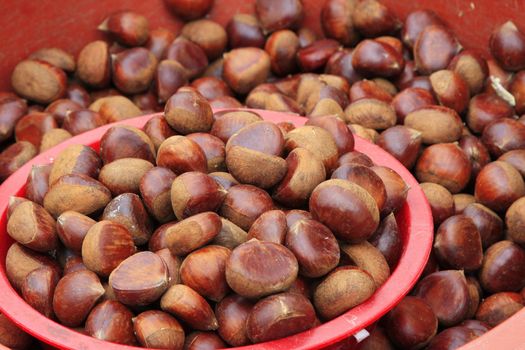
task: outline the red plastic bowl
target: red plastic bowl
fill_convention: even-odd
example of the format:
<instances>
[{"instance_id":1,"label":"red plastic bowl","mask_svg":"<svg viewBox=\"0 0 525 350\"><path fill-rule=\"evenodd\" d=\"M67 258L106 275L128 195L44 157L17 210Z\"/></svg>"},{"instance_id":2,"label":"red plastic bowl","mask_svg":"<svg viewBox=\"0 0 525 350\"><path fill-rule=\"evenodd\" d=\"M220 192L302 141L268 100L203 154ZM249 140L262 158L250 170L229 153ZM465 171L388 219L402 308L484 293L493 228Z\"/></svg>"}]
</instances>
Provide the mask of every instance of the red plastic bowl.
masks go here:
<instances>
[{"instance_id":1,"label":"red plastic bowl","mask_svg":"<svg viewBox=\"0 0 525 350\"><path fill-rule=\"evenodd\" d=\"M335 319L311 330L286 338L270 342L245 347L241 349L261 350L318 349L336 343L371 325L392 308L408 293L418 279L426 263L432 246L433 230L431 212L425 197L417 182L406 168L381 148L356 137L356 150L366 153L376 164L387 166L398 172L410 187L406 204L396 216L403 242L403 252L398 265L384 285L367 301ZM98 150L100 138L114 123L75 137L40 155L24 166L0 186L0 291L0 310L26 331L44 342L60 349L111 350L138 349L131 347L105 342L83 335L46 318L26 304L11 286L5 274L5 260L7 249L13 243L6 232L6 213L9 197L13 195L24 195L25 183L32 164L49 164L66 146L74 144L86 144ZM289 121L298 126L303 125L307 119L293 115L261 110L254 110L264 118L274 122ZM125 124L141 128L153 115L149 115L123 121L116 124Z\"/></svg>"}]
</instances>

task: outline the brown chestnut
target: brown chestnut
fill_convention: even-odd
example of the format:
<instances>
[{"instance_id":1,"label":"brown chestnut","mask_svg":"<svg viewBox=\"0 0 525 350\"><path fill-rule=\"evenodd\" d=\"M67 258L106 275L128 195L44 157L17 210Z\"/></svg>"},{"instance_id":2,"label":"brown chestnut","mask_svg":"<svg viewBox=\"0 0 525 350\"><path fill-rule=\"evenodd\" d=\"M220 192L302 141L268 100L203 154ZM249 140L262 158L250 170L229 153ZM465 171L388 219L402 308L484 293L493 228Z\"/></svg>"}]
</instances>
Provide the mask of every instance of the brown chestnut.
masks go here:
<instances>
[{"instance_id":1,"label":"brown chestnut","mask_svg":"<svg viewBox=\"0 0 525 350\"><path fill-rule=\"evenodd\" d=\"M315 311L310 301L305 297L296 293L280 293L263 299L256 303L246 321L246 333L249 339L254 343L258 343L277 339L298 333L309 329L314 326L316 319Z\"/></svg>"},{"instance_id":2,"label":"brown chestnut","mask_svg":"<svg viewBox=\"0 0 525 350\"><path fill-rule=\"evenodd\" d=\"M297 259L292 252L280 244L253 239L240 245L232 250L231 254L226 263L226 280L231 288L238 294L244 297L251 298L257 298L287 290L297 277L299 267ZM260 264L260 261L265 261L265 264Z\"/></svg>"}]
</instances>

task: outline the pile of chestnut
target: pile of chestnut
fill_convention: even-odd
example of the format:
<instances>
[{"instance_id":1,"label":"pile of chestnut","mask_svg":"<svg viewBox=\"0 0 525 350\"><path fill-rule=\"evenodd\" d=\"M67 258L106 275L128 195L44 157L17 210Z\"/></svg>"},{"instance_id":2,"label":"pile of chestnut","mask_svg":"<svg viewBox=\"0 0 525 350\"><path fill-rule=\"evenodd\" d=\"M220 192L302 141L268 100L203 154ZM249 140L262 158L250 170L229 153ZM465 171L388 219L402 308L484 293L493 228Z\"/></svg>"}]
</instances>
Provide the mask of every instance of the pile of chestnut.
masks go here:
<instances>
[{"instance_id":1,"label":"pile of chestnut","mask_svg":"<svg viewBox=\"0 0 525 350\"><path fill-rule=\"evenodd\" d=\"M69 145L49 164L36 166L28 178L25 197L11 197L8 210L7 232L16 242L7 251L6 270L8 278L28 304L46 316L94 337L112 342L156 348L199 349L204 345L219 348L263 342L295 334L338 316L366 300L387 280L401 253L401 240L394 215L405 203L408 187L400 176L390 168L374 165L367 155L354 150L354 137L344 122L335 116L311 117L304 126L292 129L288 123L278 124L262 120L256 113L240 111L214 114L207 100L194 88L182 87L167 101L164 115L150 119L143 130L129 126L113 126L100 139L100 153L85 145ZM161 123L170 134L149 133L151 124Z\"/></svg>"},{"instance_id":2,"label":"pile of chestnut","mask_svg":"<svg viewBox=\"0 0 525 350\"><path fill-rule=\"evenodd\" d=\"M402 22L378 0L326 0L320 18L325 39L301 25L305 9L300 0L255 0L255 15L235 14L225 28L210 19L202 19L214 4L212 0L165 0L175 15L187 22L178 36L162 27L150 30L147 18L130 10L109 15L99 27L112 40L87 43L76 58L59 47L37 50L13 69L12 92L0 92L0 180L4 179L37 154L73 136L105 124L161 110L165 115L153 117L142 130L121 126L111 128L102 139L99 153L86 146L69 146L52 165L34 166L28 179L26 198L11 198L8 232L15 240L6 260L10 282L35 309L69 326L110 341L154 346L151 342L171 339L180 347L195 348L201 342L235 346L278 338L305 330L334 317L367 299L388 277L400 256L401 244L394 215L403 202L408 188L392 170L374 165L367 156L353 151L353 134L380 145L414 173L430 203L435 225L434 249L420 281L408 296L380 321L360 349L455 349L483 334L524 308L525 289L525 36L512 21L496 26L489 43L492 59L462 47L445 22L430 10L414 11ZM295 129L290 123L273 124L248 111L212 115L211 108L234 108L242 106L301 114L309 118L306 126ZM15 348L27 347L30 337L17 331L6 317L0 314L0 342ZM275 323L282 304L300 310L301 317L289 323ZM108 315L114 315L115 327L99 328ZM167 334L156 334L152 324L167 325ZM86 286L76 297L70 291L80 284ZM269 271L261 261L274 261ZM344 206L346 200L359 205Z\"/></svg>"}]
</instances>

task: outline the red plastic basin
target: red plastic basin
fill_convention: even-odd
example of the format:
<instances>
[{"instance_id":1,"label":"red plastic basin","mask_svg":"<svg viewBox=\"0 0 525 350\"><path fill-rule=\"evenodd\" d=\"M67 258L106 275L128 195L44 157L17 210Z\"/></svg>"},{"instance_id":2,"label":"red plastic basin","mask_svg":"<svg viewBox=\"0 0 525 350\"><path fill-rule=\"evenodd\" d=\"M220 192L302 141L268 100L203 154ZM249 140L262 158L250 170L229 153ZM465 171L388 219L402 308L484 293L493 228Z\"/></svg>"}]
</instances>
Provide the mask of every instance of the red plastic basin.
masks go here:
<instances>
[{"instance_id":1,"label":"red plastic basin","mask_svg":"<svg viewBox=\"0 0 525 350\"><path fill-rule=\"evenodd\" d=\"M418 279L426 263L432 246L433 230L431 212L425 197L417 182L406 168L382 149L357 137L355 149L369 155L376 164L390 167L399 173L410 187L406 204L396 216L403 242L403 252L398 265L384 285L368 300L339 317L316 328L290 337L266 343L245 347L243 349L259 350L318 349L335 343L351 336L362 329L372 324L397 304L410 290ZM66 146L74 144L86 144L98 151L100 138L114 123L75 137L40 155L24 166L0 186L0 277L0 311L12 319L23 329L44 342L61 349L71 349L96 350L103 349L112 350L137 349L132 347L108 343L80 334L46 318L26 304L11 286L5 274L5 259L7 250L12 242L6 231L6 212L9 197L13 195L24 195L25 183L32 164L49 164ZM307 119L298 116L268 111L254 110L264 118L273 122L290 121L297 126L303 125ZM116 124L125 124L141 128L153 115L149 115L123 121Z\"/></svg>"}]
</instances>

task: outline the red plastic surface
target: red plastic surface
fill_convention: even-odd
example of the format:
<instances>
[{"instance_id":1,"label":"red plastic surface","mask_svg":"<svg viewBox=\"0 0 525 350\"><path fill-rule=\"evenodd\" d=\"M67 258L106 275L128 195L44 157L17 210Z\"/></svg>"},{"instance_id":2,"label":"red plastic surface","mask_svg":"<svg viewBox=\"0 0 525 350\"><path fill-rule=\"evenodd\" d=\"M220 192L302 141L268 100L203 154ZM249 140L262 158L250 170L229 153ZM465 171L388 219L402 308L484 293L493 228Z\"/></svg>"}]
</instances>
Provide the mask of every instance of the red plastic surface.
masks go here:
<instances>
[{"instance_id":1,"label":"red plastic surface","mask_svg":"<svg viewBox=\"0 0 525 350\"><path fill-rule=\"evenodd\" d=\"M356 149L367 154L378 164L390 167L398 172L410 187L406 204L397 216L404 247L402 256L397 267L388 280L369 300L339 317L314 329L284 339L242 348L244 349L259 350L317 349L337 342L372 324L399 302L402 297L408 293L417 280L427 260L432 245L433 231L431 213L423 193L412 175L394 158L377 146L356 137ZM21 327L38 338L54 346L64 349L122 350L133 348L100 341L73 331L46 318L26 304L10 285L5 274L5 261L6 251L12 242L6 232L6 212L9 195L23 195L26 179L32 165L49 163L62 150L70 144L86 144L98 150L100 137L113 125L108 125L75 137L40 155L24 166L0 186L0 291L0 311L10 317ZM254 110L265 119L275 122L284 121L291 121L297 126L304 124L306 119L293 115L267 111ZM152 115L122 121L121 124L142 127Z\"/></svg>"},{"instance_id":2,"label":"red plastic surface","mask_svg":"<svg viewBox=\"0 0 525 350\"><path fill-rule=\"evenodd\" d=\"M162 26L177 31L182 25L167 9L162 0L150 0L146 1L128 0L95 1L91 0L60 1L56 0L1 0L0 5L0 22L3 26L0 35L0 90L10 89L10 75L17 62L26 57L32 52L40 48L54 46L62 48L76 55L87 42L106 37L95 29L108 14L118 10L129 9L142 13L150 20L152 28ZM437 12L454 31L466 48L479 49L488 56L488 39L493 27L510 19L514 21L520 29L525 30L525 25L522 18L525 8L525 0L457 0L447 1L425 0L412 1L382 0L403 20L411 10L429 8ZM209 16L223 25L236 13L252 13L254 0L215 0L216 4ZM325 0L303 0L306 13L304 24L320 34L319 12Z\"/></svg>"}]
</instances>

